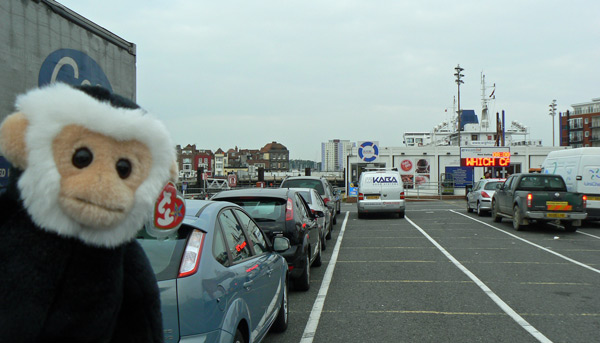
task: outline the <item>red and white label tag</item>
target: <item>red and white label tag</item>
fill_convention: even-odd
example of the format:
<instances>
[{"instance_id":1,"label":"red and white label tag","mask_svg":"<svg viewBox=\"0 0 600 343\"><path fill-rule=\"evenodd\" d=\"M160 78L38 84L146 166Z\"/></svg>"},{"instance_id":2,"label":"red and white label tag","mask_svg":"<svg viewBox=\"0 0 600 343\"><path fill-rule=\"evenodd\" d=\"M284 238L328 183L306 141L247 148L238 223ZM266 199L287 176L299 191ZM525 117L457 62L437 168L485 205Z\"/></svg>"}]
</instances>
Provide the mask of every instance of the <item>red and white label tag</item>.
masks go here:
<instances>
[{"instance_id":1,"label":"red and white label tag","mask_svg":"<svg viewBox=\"0 0 600 343\"><path fill-rule=\"evenodd\" d=\"M178 193L176 186L173 182L168 182L159 195L158 199L156 200L154 212L154 226L159 229L164 230L169 230L178 228L182 224L185 214L185 201Z\"/></svg>"}]
</instances>

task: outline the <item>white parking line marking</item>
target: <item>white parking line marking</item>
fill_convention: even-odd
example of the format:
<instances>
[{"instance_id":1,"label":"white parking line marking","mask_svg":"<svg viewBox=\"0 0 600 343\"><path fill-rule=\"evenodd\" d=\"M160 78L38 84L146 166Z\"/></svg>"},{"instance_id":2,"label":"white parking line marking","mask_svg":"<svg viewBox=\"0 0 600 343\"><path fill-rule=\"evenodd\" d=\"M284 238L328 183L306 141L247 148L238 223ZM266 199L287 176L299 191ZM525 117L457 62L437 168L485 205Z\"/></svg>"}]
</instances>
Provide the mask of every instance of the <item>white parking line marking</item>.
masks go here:
<instances>
[{"instance_id":1,"label":"white parking line marking","mask_svg":"<svg viewBox=\"0 0 600 343\"><path fill-rule=\"evenodd\" d=\"M407 217L406 220L414 227L418 230L434 245L459 269L473 281L476 285L480 287L489 298L493 301L507 314L523 328L540 342L547 342L551 343L553 341L550 340L529 323L517 313L508 305L471 272L465 267L421 228Z\"/></svg>"},{"instance_id":2,"label":"white parking line marking","mask_svg":"<svg viewBox=\"0 0 600 343\"><path fill-rule=\"evenodd\" d=\"M341 244L350 212L347 212L339 234L329 263L326 270L316 299L314 303L306 326L301 339L300 343L312 343L315 335L323 308L325 299L328 291L337 260Z\"/></svg>"},{"instance_id":3,"label":"white parking line marking","mask_svg":"<svg viewBox=\"0 0 600 343\"><path fill-rule=\"evenodd\" d=\"M501 232L521 241L543 250L563 259L600 274L600 270L583 263L575 260L551 250L539 245L522 238L514 234L505 231L494 226L461 213L453 210L449 211L460 215L482 224Z\"/></svg>"},{"instance_id":4,"label":"white parking line marking","mask_svg":"<svg viewBox=\"0 0 600 343\"><path fill-rule=\"evenodd\" d=\"M595 239L600 239L600 236L593 235L588 233L584 232L577 230L579 231L575 231L578 233L592 237L597 238Z\"/></svg>"}]
</instances>

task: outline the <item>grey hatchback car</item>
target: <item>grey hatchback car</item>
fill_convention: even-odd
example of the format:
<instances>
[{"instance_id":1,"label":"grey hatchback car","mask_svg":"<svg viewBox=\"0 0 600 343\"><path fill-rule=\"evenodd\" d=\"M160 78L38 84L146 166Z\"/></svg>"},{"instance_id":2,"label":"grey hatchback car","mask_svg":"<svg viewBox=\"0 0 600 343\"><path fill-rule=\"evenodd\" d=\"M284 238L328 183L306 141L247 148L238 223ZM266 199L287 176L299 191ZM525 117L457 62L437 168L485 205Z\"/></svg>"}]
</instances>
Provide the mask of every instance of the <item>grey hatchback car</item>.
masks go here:
<instances>
[{"instance_id":1,"label":"grey hatchback car","mask_svg":"<svg viewBox=\"0 0 600 343\"><path fill-rule=\"evenodd\" d=\"M186 216L182 225L172 237L158 239L149 234L149 230L142 230L137 238L149 259L156 276L160 290L165 342L235 342L245 343L260 342L269 330L284 331L288 324L288 268L286 260L275 251L286 251L290 245L286 238L276 237L272 244L248 214L240 207L232 203L197 200L186 200Z\"/></svg>"}]
</instances>

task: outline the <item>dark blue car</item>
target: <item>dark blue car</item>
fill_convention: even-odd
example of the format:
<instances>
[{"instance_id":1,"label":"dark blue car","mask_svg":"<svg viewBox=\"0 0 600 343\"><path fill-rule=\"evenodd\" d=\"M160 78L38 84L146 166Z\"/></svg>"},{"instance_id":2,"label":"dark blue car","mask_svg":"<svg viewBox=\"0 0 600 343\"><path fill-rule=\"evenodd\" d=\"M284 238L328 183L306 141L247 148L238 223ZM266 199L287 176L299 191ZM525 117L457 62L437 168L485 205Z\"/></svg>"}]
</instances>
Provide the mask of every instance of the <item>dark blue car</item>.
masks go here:
<instances>
[{"instance_id":1,"label":"dark blue car","mask_svg":"<svg viewBox=\"0 0 600 343\"><path fill-rule=\"evenodd\" d=\"M288 321L288 267L285 259L275 251L286 251L290 245L286 238L276 236L271 243L245 210L233 203L196 200L186 200L186 217L183 224L174 235L165 239L152 237L146 230L137 237L148 257L156 275L161 293L163 322L166 342L260 342L270 330L285 331Z\"/></svg>"}]
</instances>

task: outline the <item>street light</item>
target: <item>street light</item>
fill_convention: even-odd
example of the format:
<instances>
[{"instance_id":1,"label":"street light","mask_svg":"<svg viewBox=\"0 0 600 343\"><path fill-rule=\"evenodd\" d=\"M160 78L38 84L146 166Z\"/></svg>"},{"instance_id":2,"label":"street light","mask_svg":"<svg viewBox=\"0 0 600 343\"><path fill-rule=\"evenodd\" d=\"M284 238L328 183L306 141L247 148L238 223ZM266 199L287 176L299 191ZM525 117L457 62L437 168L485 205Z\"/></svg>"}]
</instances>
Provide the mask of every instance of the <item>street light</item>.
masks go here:
<instances>
[{"instance_id":1,"label":"street light","mask_svg":"<svg viewBox=\"0 0 600 343\"><path fill-rule=\"evenodd\" d=\"M553 142L553 146L555 146L555 126L554 122L555 122L556 109L557 105L556 103L556 99L555 98L549 106L550 107L549 111L550 113L548 114L552 116L552 132L553 138L552 136Z\"/></svg>"},{"instance_id":2,"label":"street light","mask_svg":"<svg viewBox=\"0 0 600 343\"><path fill-rule=\"evenodd\" d=\"M464 69L465 68L461 68L459 64L454 68L456 72L454 75L456 78L455 82L457 83L458 93L458 145L460 148L461 144L461 133L460 135L461 127L461 120L460 99L460 85L465 82L464 81L460 79L465 76L461 73Z\"/></svg>"}]
</instances>

